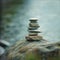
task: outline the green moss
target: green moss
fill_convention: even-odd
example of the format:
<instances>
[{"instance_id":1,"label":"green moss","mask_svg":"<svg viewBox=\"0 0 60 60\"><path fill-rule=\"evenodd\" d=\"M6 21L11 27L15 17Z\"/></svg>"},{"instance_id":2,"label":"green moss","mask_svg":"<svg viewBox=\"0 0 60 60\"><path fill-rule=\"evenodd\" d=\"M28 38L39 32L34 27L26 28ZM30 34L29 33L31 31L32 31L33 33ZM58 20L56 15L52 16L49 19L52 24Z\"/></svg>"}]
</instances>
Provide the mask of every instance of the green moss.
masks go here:
<instances>
[{"instance_id":1,"label":"green moss","mask_svg":"<svg viewBox=\"0 0 60 60\"><path fill-rule=\"evenodd\" d=\"M27 56L26 54L25 60L41 60L41 57L31 52L31 54L30 52Z\"/></svg>"},{"instance_id":2,"label":"green moss","mask_svg":"<svg viewBox=\"0 0 60 60\"><path fill-rule=\"evenodd\" d=\"M60 56L57 56L53 57L49 57L49 59L47 60L60 60Z\"/></svg>"}]
</instances>

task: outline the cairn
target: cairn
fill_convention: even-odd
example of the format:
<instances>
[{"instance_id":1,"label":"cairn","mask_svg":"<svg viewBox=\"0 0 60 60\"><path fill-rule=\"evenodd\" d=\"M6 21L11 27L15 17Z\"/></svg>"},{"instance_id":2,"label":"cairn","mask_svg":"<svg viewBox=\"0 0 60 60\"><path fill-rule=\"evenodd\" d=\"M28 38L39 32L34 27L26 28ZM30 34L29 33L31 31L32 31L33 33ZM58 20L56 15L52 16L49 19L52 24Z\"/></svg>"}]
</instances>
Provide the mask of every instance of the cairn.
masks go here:
<instances>
[{"instance_id":1,"label":"cairn","mask_svg":"<svg viewBox=\"0 0 60 60\"><path fill-rule=\"evenodd\" d=\"M37 29L40 27L37 22L38 19L36 18L31 18L30 21L28 29L29 33L29 34L30 35L26 36L26 40L29 41L38 41L42 40L42 36L39 36L38 33L42 33Z\"/></svg>"}]
</instances>

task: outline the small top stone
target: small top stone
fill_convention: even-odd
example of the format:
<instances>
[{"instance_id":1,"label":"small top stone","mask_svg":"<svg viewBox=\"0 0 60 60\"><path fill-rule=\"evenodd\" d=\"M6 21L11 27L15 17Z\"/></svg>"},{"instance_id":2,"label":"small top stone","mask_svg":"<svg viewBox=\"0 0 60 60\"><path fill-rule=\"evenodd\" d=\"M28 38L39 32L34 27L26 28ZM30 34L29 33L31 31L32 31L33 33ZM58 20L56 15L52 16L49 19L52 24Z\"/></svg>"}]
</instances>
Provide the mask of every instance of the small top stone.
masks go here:
<instances>
[{"instance_id":1,"label":"small top stone","mask_svg":"<svg viewBox=\"0 0 60 60\"><path fill-rule=\"evenodd\" d=\"M30 21L37 21L39 19L37 18L30 18Z\"/></svg>"}]
</instances>

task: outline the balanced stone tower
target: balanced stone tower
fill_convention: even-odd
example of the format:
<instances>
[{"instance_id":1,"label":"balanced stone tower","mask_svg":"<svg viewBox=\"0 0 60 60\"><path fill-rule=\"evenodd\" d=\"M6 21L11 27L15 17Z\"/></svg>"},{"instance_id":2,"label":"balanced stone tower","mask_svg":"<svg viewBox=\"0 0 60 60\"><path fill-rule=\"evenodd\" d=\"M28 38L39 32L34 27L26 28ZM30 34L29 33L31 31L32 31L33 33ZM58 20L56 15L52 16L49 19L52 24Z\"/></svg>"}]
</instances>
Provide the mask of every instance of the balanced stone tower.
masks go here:
<instances>
[{"instance_id":1,"label":"balanced stone tower","mask_svg":"<svg viewBox=\"0 0 60 60\"><path fill-rule=\"evenodd\" d=\"M31 18L30 21L28 29L29 33L29 34L30 35L26 36L26 40L29 41L39 41L43 39L42 36L39 36L38 33L42 33L37 29L40 27L37 22L38 19L36 18Z\"/></svg>"}]
</instances>

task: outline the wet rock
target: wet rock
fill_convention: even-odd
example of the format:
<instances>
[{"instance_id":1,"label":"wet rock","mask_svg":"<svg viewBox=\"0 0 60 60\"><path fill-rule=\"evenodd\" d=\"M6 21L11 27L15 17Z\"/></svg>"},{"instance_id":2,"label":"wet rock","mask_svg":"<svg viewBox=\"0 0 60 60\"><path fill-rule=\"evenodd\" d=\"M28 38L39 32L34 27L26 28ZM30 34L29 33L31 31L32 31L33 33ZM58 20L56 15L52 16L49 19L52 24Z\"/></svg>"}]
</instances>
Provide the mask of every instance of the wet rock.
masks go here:
<instances>
[{"instance_id":1,"label":"wet rock","mask_svg":"<svg viewBox=\"0 0 60 60\"><path fill-rule=\"evenodd\" d=\"M5 50L4 48L0 46L0 56L4 54Z\"/></svg>"}]
</instances>

